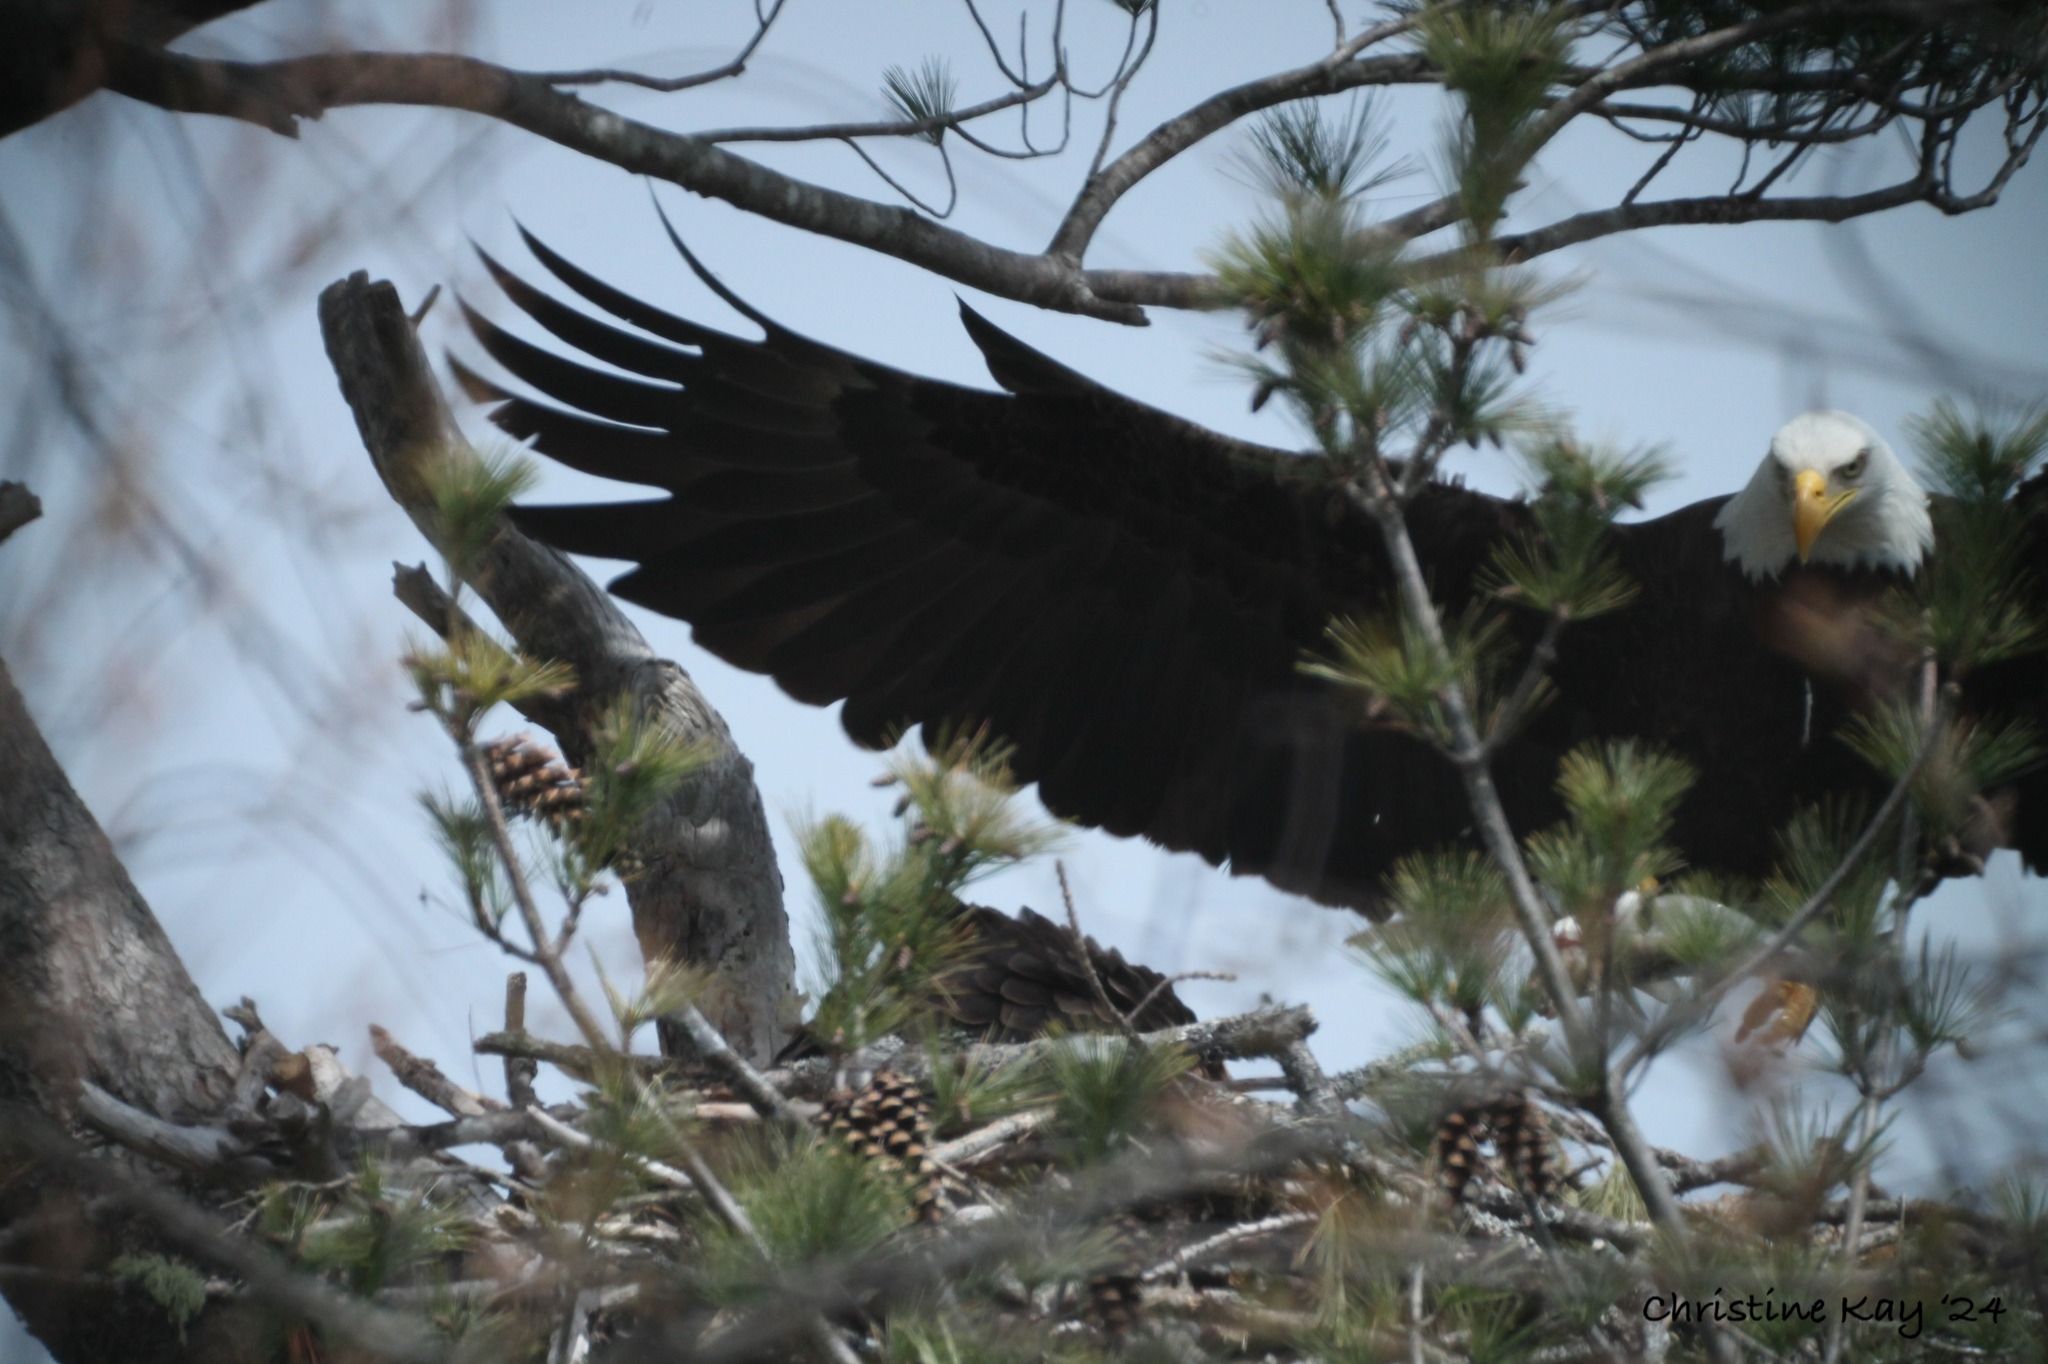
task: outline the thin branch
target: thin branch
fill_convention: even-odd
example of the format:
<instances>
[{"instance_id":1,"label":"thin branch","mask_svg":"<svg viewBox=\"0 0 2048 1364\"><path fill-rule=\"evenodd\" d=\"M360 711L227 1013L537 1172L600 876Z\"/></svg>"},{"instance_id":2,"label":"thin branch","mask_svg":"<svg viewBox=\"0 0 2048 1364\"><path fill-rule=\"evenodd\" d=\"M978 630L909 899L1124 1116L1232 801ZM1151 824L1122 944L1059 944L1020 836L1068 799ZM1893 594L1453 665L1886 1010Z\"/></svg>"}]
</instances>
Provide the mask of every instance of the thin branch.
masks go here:
<instances>
[{"instance_id":1,"label":"thin branch","mask_svg":"<svg viewBox=\"0 0 2048 1364\"><path fill-rule=\"evenodd\" d=\"M1304 1039L1296 1039L1279 1049L1272 1059L1278 1062L1291 1090L1297 1095L1298 1107L1304 1115L1321 1118L1337 1116L1343 1112L1343 1104Z\"/></svg>"},{"instance_id":2,"label":"thin branch","mask_svg":"<svg viewBox=\"0 0 2048 1364\"><path fill-rule=\"evenodd\" d=\"M1896 1015L1896 995L1885 1018L1887 1024L1875 1072L1866 1072L1860 1063L1855 1068L1861 1092L1855 1150L1858 1158L1851 1182L1839 1251L1843 1259L1852 1266L1857 1260L1865 1211L1870 1197L1873 1162L1871 1155L1883 1102L1907 1081L1899 1077L1898 1053L1902 1029ZM1928 882L1921 869L1920 824L1909 804L1899 819L1895 891L1890 907L1891 933L1885 959L1890 983L1902 980L1908 926L1912 908L1924 892ZM1931 740L1942 723L1936 660L1930 654L1922 659L1919 670L1918 709L1920 724ZM1844 1321L1837 1319L1830 1322L1822 1364L1838 1364L1844 1342Z\"/></svg>"},{"instance_id":3,"label":"thin branch","mask_svg":"<svg viewBox=\"0 0 2048 1364\"><path fill-rule=\"evenodd\" d=\"M672 93L739 76L745 72L747 63L766 38L788 0L773 0L765 14L757 11L757 26L753 35L733 58L718 66L694 74L670 78L656 77L628 70L601 68L571 71L537 73L551 85L587 85L603 83L623 84L664 93Z\"/></svg>"},{"instance_id":4,"label":"thin branch","mask_svg":"<svg viewBox=\"0 0 2048 1364\"><path fill-rule=\"evenodd\" d=\"M1048 257L1078 264L1109 210L1147 176L1190 148L1250 114L1294 100L1372 85L1429 83L1438 79L1434 67L1420 54L1408 53L1367 59L1339 61L1328 59L1243 84L1214 95L1162 124L1086 181L1045 250ZM1415 21L1411 17L1382 24L1352 40L1346 49L1359 48L1409 30Z\"/></svg>"},{"instance_id":5,"label":"thin branch","mask_svg":"<svg viewBox=\"0 0 2048 1364\"><path fill-rule=\"evenodd\" d=\"M682 1007L665 1016L683 1028L701 1059L724 1076L757 1111L792 1131L806 1130L808 1125L783 1094L729 1045L723 1036L694 1005L685 1003Z\"/></svg>"},{"instance_id":6,"label":"thin branch","mask_svg":"<svg viewBox=\"0 0 2048 1364\"><path fill-rule=\"evenodd\" d=\"M958 187L950 159L943 145L937 147L946 175L949 193L947 203L943 209L932 206L890 174L856 142L850 139L844 139L844 145L853 150L875 175L881 179L913 206L933 219L940 220L950 217L958 202Z\"/></svg>"},{"instance_id":7,"label":"thin branch","mask_svg":"<svg viewBox=\"0 0 2048 1364\"><path fill-rule=\"evenodd\" d=\"M496 855L504 868L513 901L531 941L530 960L541 968L564 1008L589 1045L601 1051L616 1050L601 1021L582 996L546 926L516 848L499 795L482 754L471 736L449 716L441 717L458 750L480 804Z\"/></svg>"},{"instance_id":8,"label":"thin branch","mask_svg":"<svg viewBox=\"0 0 2048 1364\"><path fill-rule=\"evenodd\" d=\"M1208 1258L1218 1251L1279 1231L1312 1224L1318 1220L1318 1214L1310 1211L1294 1211L1240 1224L1184 1247L1139 1274L1141 1282L1165 1278Z\"/></svg>"},{"instance_id":9,"label":"thin branch","mask_svg":"<svg viewBox=\"0 0 2048 1364\"><path fill-rule=\"evenodd\" d=\"M914 120L899 119L798 126L759 126L709 130L690 134L696 139L711 143L838 141L863 137L925 137L957 129L963 124L1040 99L1060 85L1057 75L968 107Z\"/></svg>"},{"instance_id":10,"label":"thin branch","mask_svg":"<svg viewBox=\"0 0 2048 1364\"><path fill-rule=\"evenodd\" d=\"M1779 929L1703 990L1667 1012L1634 1045L1615 1069L1624 1078L1657 1053L1669 1038L1698 1019L1705 1017L1728 991L1776 959L1825 910L1868 855L1882 832L1906 804L1911 786L1937 745L1942 724L1939 717L1926 733L1917 752L1868 823L1829 874Z\"/></svg>"},{"instance_id":11,"label":"thin branch","mask_svg":"<svg viewBox=\"0 0 2048 1364\"><path fill-rule=\"evenodd\" d=\"M187 1172L218 1178L248 1147L225 1127L182 1125L165 1121L124 1102L87 1079L78 1082L77 1113L80 1118L125 1147Z\"/></svg>"},{"instance_id":12,"label":"thin branch","mask_svg":"<svg viewBox=\"0 0 2048 1364\"><path fill-rule=\"evenodd\" d=\"M1008 1116L962 1136L933 1146L929 1153L932 1160L943 1167L969 1168L1010 1145L1030 1136L1051 1123L1056 1113L1050 1108L1028 1110Z\"/></svg>"},{"instance_id":13,"label":"thin branch","mask_svg":"<svg viewBox=\"0 0 2048 1364\"><path fill-rule=\"evenodd\" d=\"M550 1065L579 1081L592 1084L610 1065L625 1064L644 1074L654 1075L665 1074L675 1069L677 1063L657 1057L629 1054L622 1056L586 1047L550 1041L521 1032L506 1031L486 1034L471 1043L477 1053L511 1058L524 1058Z\"/></svg>"},{"instance_id":14,"label":"thin branch","mask_svg":"<svg viewBox=\"0 0 2048 1364\"><path fill-rule=\"evenodd\" d=\"M1102 132L1088 171L1090 179L1098 173L1112 144L1118 120L1117 116L1123 96L1152 50L1158 32L1160 4L1152 3L1140 14L1134 13L1131 17L1125 48L1115 74L1106 89L1109 97L1105 112ZM1148 25L1145 41L1135 60L1131 60L1131 48L1141 16Z\"/></svg>"},{"instance_id":15,"label":"thin branch","mask_svg":"<svg viewBox=\"0 0 2048 1364\"><path fill-rule=\"evenodd\" d=\"M703 1191L692 1173L686 1173L662 1162L597 1141L540 1109L527 1110L527 1115L543 1134L559 1145L582 1151L602 1150L658 1181L680 1190Z\"/></svg>"},{"instance_id":16,"label":"thin branch","mask_svg":"<svg viewBox=\"0 0 2048 1364\"><path fill-rule=\"evenodd\" d=\"M507 1054L503 1059L507 1098L514 1110L536 1106L539 1101L534 1087L538 1071L537 1062L532 1058ZM525 1028L527 977L524 972L510 972L507 977L505 1001L505 1032L510 1033L523 1033Z\"/></svg>"},{"instance_id":17,"label":"thin branch","mask_svg":"<svg viewBox=\"0 0 2048 1364\"><path fill-rule=\"evenodd\" d=\"M1419 53L1357 55L1413 27L1412 15L1366 29L1323 60L1222 91L1159 126L1085 182L1043 254L1005 250L902 207L816 186L735 155L701 137L668 132L596 107L532 74L456 56L344 52L261 64L214 62L153 50L116 72L111 87L170 110L223 114L288 132L296 119L343 107L385 104L462 109L499 120L628 171L669 182L779 223L904 259L967 286L1044 307L1129 323L1143 322L1142 307L1213 308L1226 304L1210 274L1081 269L1086 247L1113 204L1161 165L1244 116L1282 103L1369 85L1435 82L1439 75ZM1686 67L1738 45L1817 18L1848 14L1932 15L1926 0L1818 0L1646 52L1612 67L1568 72L1576 86L1537 120L1518 154L1530 157L1562 127L1622 90L1684 81ZM2039 124L2015 142L2006 167L1979 194L1963 196L1936 185L1912 193L1773 203L1715 210L1635 205L1622 214L1586 215L1499 242L1503 259L1522 259L1610 233L1678 222L1739 222L1773 218L1842 217L1923 199L1952 214L1991 204L2039 134ZM1841 72L1811 78L1759 77L1759 90L1774 82L1818 90L1843 84ZM1574 14L1606 12L1609 0L1576 0ZM1957 0L1949 9L1982 7L1991 0Z\"/></svg>"},{"instance_id":18,"label":"thin branch","mask_svg":"<svg viewBox=\"0 0 2048 1364\"><path fill-rule=\"evenodd\" d=\"M1065 912L1074 954L1098 1006L1124 1036L1135 1041L1139 1035L1129 1016L1119 1010L1110 998L1095 966L1090 942L1082 930L1063 860L1055 859L1054 868Z\"/></svg>"},{"instance_id":19,"label":"thin branch","mask_svg":"<svg viewBox=\"0 0 2048 1364\"><path fill-rule=\"evenodd\" d=\"M1136 1003L1129 1012L1130 1017L1142 1016L1155 1000L1167 991L1182 983L1193 981L1234 982L1239 978L1234 972L1209 970L1189 970L1175 973L1164 977L1152 986Z\"/></svg>"},{"instance_id":20,"label":"thin branch","mask_svg":"<svg viewBox=\"0 0 2048 1364\"><path fill-rule=\"evenodd\" d=\"M1556 659L1559 638L1566 623L1566 614L1561 610L1553 610L1547 615L1543 629L1515 685L1497 709L1491 731L1482 742L1482 752L1489 759L1514 733L1531 711Z\"/></svg>"}]
</instances>

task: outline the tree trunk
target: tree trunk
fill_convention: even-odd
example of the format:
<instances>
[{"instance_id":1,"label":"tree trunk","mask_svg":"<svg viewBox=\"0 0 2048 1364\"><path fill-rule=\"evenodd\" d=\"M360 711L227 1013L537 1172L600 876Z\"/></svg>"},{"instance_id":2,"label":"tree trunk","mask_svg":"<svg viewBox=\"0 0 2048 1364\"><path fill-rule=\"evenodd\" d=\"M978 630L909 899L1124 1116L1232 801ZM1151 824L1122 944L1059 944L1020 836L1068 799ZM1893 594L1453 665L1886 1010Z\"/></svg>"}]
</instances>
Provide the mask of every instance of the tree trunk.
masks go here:
<instances>
[{"instance_id":1,"label":"tree trunk","mask_svg":"<svg viewBox=\"0 0 2048 1364\"><path fill-rule=\"evenodd\" d=\"M752 768L720 715L681 667L656 653L610 597L564 556L502 525L476 560L469 579L524 654L570 664L579 688L566 706L530 713L553 730L572 763L588 752L587 735L595 715L622 694L680 740L706 749L710 759L636 833L631 850L645 869L625 885L643 955L700 969L711 981L699 1007L738 1052L758 1065L775 1055L794 1023L794 962L778 867ZM327 350L373 463L390 493L432 543L442 534L425 473L434 460L476 458L454 422L395 289L360 272L323 290L319 314ZM686 1041L664 1026L663 1050L672 1054L687 1048Z\"/></svg>"},{"instance_id":2,"label":"tree trunk","mask_svg":"<svg viewBox=\"0 0 2048 1364\"><path fill-rule=\"evenodd\" d=\"M100 829L67 780L0 663L0 1099L19 1126L24 1112L69 1125L81 1081L90 1081L130 1105L167 1120L189 1120L215 1114L231 1097L239 1056ZM100 1277L113 1257L146 1244L115 1223L85 1213L85 1195L59 1171L8 1143L0 1148L0 1268L0 1287L34 1333L62 1361L199 1359L200 1336L182 1342L161 1307Z\"/></svg>"}]
</instances>

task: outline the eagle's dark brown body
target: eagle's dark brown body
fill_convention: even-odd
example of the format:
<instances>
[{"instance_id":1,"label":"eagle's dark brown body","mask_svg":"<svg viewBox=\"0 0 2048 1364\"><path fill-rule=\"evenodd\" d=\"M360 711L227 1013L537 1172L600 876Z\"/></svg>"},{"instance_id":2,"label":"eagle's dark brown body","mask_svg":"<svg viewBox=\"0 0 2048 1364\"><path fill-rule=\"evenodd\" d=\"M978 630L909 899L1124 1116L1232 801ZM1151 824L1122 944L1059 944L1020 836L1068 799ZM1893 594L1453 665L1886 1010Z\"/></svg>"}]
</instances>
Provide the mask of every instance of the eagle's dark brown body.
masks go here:
<instances>
[{"instance_id":1,"label":"eagle's dark brown body","mask_svg":"<svg viewBox=\"0 0 2048 1364\"><path fill-rule=\"evenodd\" d=\"M1187 851L1327 902L1373 909L1381 877L1398 856L1458 838L1471 821L1454 769L1422 741L1371 720L1359 696L1301 672L1334 617L1383 614L1392 590L1376 531L1314 460L1231 440L1118 396L962 312L1002 394L921 379L807 341L732 301L765 329L760 342L733 337L653 308L586 275L529 238L537 257L572 291L636 331L595 320L491 265L510 298L549 333L623 375L571 360L470 315L485 350L550 404L516 396L463 371L478 396L506 399L493 419L549 456L582 471L670 490L673 499L519 510L521 528L558 548L638 563L611 586L620 596L692 623L699 644L816 705L845 700L844 725L858 742L884 745L906 726L985 723L1015 746L1015 769L1060 816ZM1641 590L1629 607L1566 629L1553 672L1557 696L1496 759L1496 781L1513 822L1526 832L1558 817L1557 760L1584 739L1647 737L1686 757L1699 773L1672 837L1689 864L1727 875L1762 876L1778 829L1799 805L1823 793L1882 786L1835 734L1857 695L1893 685L1870 668L1834 667L1802 604L1833 594L1838 614L1881 588L1876 581L1804 569L1759 588L1723 559L1713 500L1615 530L1616 551ZM1409 506L1410 529L1438 600L1453 612L1476 600L1496 546L1530 525L1524 505L1451 486L1431 486ZM2013 837L2036 868L2048 865L2048 780L2023 779ZM2036 658L1971 685L2046 720L2048 680ZM2048 475L2028 486L2039 557L2048 562Z\"/></svg>"}]
</instances>

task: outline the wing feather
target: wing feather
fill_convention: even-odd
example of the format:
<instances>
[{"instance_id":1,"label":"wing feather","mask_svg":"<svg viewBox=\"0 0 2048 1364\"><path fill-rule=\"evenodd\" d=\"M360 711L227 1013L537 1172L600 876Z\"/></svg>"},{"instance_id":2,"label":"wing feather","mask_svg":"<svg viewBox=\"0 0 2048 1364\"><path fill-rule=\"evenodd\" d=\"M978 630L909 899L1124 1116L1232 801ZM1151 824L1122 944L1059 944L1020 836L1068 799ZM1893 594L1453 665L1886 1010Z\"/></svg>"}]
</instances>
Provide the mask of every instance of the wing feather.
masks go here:
<instances>
[{"instance_id":1,"label":"wing feather","mask_svg":"<svg viewBox=\"0 0 2048 1364\"><path fill-rule=\"evenodd\" d=\"M881 744L916 723L930 736L981 723L1014 746L1016 769L1058 814L1196 853L1330 901L1371 907L1388 862L1459 820L1460 809L1402 809L1399 833L1340 838L1337 825L1360 817L1361 791L1398 805L1428 786L1381 766L1441 760L1361 726L1355 699L1297 671L1334 614L1382 609L1385 593L1378 544L1358 513L1301 457L1231 440L1126 399L1023 345L963 305L963 323L1006 392L985 392L919 378L830 349L773 324L690 261L705 282L764 331L753 341L676 316L592 277L528 235L528 248L552 276L604 319L558 300L487 257L485 265L513 305L585 360L554 353L470 312L479 345L534 398L464 372L503 429L577 470L669 490L667 500L517 509L517 524L552 545L635 562L613 591L693 624L698 643L738 665L766 672L803 701L844 701L843 724L859 742ZM1446 601L1468 598L1493 541L1523 521L1516 505L1443 489L1415 532ZM1059 991L1015 972L980 1014L1064 1010Z\"/></svg>"}]
</instances>

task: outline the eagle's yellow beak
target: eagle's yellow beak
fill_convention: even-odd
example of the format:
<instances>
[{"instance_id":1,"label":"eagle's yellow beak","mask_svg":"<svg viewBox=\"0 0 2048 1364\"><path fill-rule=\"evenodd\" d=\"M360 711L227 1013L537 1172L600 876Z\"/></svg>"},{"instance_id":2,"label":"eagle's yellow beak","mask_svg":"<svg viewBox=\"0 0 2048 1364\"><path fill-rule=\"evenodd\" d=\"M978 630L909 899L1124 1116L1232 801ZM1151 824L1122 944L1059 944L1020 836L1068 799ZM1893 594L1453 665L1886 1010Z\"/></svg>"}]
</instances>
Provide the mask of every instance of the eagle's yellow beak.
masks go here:
<instances>
[{"instance_id":1,"label":"eagle's yellow beak","mask_svg":"<svg viewBox=\"0 0 2048 1364\"><path fill-rule=\"evenodd\" d=\"M1807 562L1818 536L1844 505L1856 496L1856 489L1852 488L1830 495L1825 476L1812 469L1799 471L1794 480L1793 526L1798 556L1802 563Z\"/></svg>"}]
</instances>

